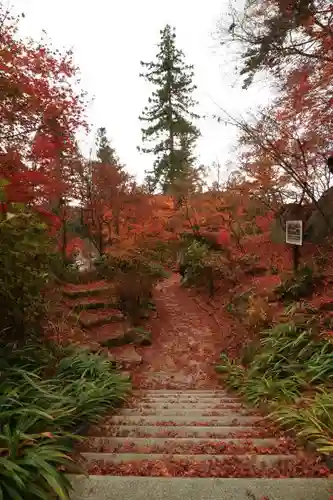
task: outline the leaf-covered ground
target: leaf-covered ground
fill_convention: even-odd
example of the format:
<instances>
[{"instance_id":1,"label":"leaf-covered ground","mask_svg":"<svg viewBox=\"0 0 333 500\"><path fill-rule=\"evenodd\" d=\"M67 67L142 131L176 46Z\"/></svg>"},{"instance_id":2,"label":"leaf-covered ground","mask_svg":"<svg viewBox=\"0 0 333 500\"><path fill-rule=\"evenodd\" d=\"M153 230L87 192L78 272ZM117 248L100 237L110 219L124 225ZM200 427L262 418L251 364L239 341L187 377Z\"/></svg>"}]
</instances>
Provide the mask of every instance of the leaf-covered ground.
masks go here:
<instances>
[{"instance_id":1,"label":"leaf-covered ground","mask_svg":"<svg viewBox=\"0 0 333 500\"><path fill-rule=\"evenodd\" d=\"M187 420L188 431L172 416L167 420L156 421L149 432L144 425L150 413L150 405L134 397L127 404L128 408L137 409L139 419L134 426L127 424L125 415L114 424L112 414L90 430L88 438L77 451L93 451L103 453L139 453L152 454L151 460L137 460L115 464L93 459L87 468L91 474L188 477L321 477L329 475L329 471L319 458L299 450L292 438L286 435L271 422L263 419L261 415L240 402L241 410L258 417L251 429L245 430L236 421L232 422L233 429L224 439L239 439L244 441L235 444L224 442L219 433L219 405L202 412L208 419L201 418L199 422L191 415ZM180 277L174 274L157 287L155 294L157 314L149 323L153 341L151 346L135 347L143 362L131 370L134 389L222 389L214 367L222 351L237 351L249 334L246 328L222 307L210 303L195 293L180 287ZM257 467L251 462L251 455L284 454L296 454L294 460L278 462L275 466ZM164 444L145 444L133 442L133 438L201 438L200 430L206 427L210 429L200 443L169 442ZM257 446L253 439L276 438L276 445L271 447ZM124 439L119 445L108 444L107 439L114 437ZM193 457L188 460L175 459L176 455L189 454ZM208 454L205 461L196 460L195 455ZM193 405L200 400L194 396L187 401ZM95 441L97 437L106 438L106 443ZM208 458L212 455L221 455L221 460ZM224 409L228 410L228 400L224 400ZM158 453L166 455L162 461L159 457ZM248 455L244 459L238 455Z\"/></svg>"},{"instance_id":2,"label":"leaf-covered ground","mask_svg":"<svg viewBox=\"0 0 333 500\"><path fill-rule=\"evenodd\" d=\"M163 282L156 291L155 298L157 305L158 317L151 322L150 328L153 334L153 346L138 349L143 358L143 363L133 374L133 380L134 386L150 389L166 388L170 389L175 388L209 388L218 386L218 380L213 368L225 344L225 339L230 337L239 327L226 312L222 328L204 306L200 304L196 297L187 290L180 287L180 280L178 275L173 275L169 279Z\"/></svg>"}]
</instances>

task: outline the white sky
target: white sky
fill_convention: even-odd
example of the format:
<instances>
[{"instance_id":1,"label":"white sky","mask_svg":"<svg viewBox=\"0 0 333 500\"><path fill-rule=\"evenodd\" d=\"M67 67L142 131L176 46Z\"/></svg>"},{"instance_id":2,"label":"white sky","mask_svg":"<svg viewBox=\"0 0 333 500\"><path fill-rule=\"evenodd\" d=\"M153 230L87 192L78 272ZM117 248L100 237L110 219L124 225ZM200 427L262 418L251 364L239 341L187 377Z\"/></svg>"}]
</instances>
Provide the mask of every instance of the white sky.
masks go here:
<instances>
[{"instance_id":1,"label":"white sky","mask_svg":"<svg viewBox=\"0 0 333 500\"><path fill-rule=\"evenodd\" d=\"M212 36L220 15L226 12L228 0L208 0L196 2L192 0L120 0L85 0L10 0L16 12L24 12L26 16L22 23L22 33L39 39L43 29L48 33L48 37L57 48L73 48L76 62L81 69L83 87L94 100L89 107L89 120L93 127L93 133L100 126L105 126L116 150L130 172L136 174L139 180L143 180L144 170L152 167L152 158L139 153L136 148L140 143L141 135L138 117L147 102L151 89L143 79L139 78L140 60L151 61L156 53L156 45L159 41L159 31L168 23L176 27L177 45L185 52L187 64L194 64L198 89L196 97L199 102L198 113L211 115L219 111L212 99L231 114L236 115L248 108L254 109L257 104L266 102L270 94L263 84L244 91L240 89L240 82L235 86L237 79L221 48L216 51L217 45ZM198 123L202 133L197 150L200 163L208 165L217 160L224 166L228 160L236 137L235 128L217 124L212 117ZM92 135L81 144L85 151L89 150L93 142Z\"/></svg>"}]
</instances>

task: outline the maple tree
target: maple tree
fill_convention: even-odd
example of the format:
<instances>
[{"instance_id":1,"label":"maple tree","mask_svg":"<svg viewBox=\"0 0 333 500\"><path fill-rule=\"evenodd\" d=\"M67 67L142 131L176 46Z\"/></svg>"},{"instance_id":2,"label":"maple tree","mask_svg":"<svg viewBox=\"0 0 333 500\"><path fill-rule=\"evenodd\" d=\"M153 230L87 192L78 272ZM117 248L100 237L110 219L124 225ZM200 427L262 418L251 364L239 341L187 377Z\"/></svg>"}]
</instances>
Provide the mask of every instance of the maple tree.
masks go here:
<instances>
[{"instance_id":1,"label":"maple tree","mask_svg":"<svg viewBox=\"0 0 333 500\"><path fill-rule=\"evenodd\" d=\"M268 208L278 214L281 206L291 203L305 208L310 207L318 213L318 219L320 224L325 226L329 232L332 230L331 213L327 204L322 201L324 196L329 196L331 180L331 173L327 167L326 156L331 147L331 141L329 129L327 125L331 120L331 110L327 106L323 106L319 94L313 102L313 106L306 102L306 96L300 107L295 106L294 95L303 96L300 86L295 85L296 89L289 93L285 91L271 106L261 113L257 121L247 122L243 120L235 120L240 130L240 155L241 169L252 193L264 202ZM330 89L325 89L327 96ZM308 88L308 94L313 91Z\"/></svg>"},{"instance_id":2,"label":"maple tree","mask_svg":"<svg viewBox=\"0 0 333 500\"><path fill-rule=\"evenodd\" d=\"M67 161L75 148L75 134L80 127L85 126L85 96L83 92L76 90L77 70L70 52L62 54L43 44L20 38L18 32L19 18L12 16L1 4L0 9L0 35L1 69L0 82L1 86L0 113L2 126L0 134L0 144L1 166L0 177L5 180L4 195L2 202L2 211L9 209L6 204L23 203L33 207L54 222L55 218L50 209L52 204L57 203L68 189L66 185L68 178L68 166Z\"/></svg>"},{"instance_id":3,"label":"maple tree","mask_svg":"<svg viewBox=\"0 0 333 500\"><path fill-rule=\"evenodd\" d=\"M233 120L241 132L240 144L241 148L241 169L251 190L275 211L283 204L291 201L300 205L312 204L320 211L318 201L330 186L331 177L326 165L326 159L330 154L332 146L330 131L332 116L333 36L332 26L333 10L332 3L327 0L257 0L245 3L244 9L231 8L232 23L228 28L220 23L220 34L224 44L230 41L241 48L240 74L245 76L244 87L252 84L254 76L263 70L274 76L277 93L271 104L256 117L248 120Z\"/></svg>"},{"instance_id":4,"label":"maple tree","mask_svg":"<svg viewBox=\"0 0 333 500\"><path fill-rule=\"evenodd\" d=\"M116 228L119 233L119 224L120 198L124 191L123 178L114 165L104 164L94 161L85 161L83 158L77 165L77 169L79 181L81 224L87 235L101 255L104 253L106 244L105 239L105 231L108 225ZM110 218L110 207L113 207L115 218ZM108 211L109 217L106 216Z\"/></svg>"},{"instance_id":5,"label":"maple tree","mask_svg":"<svg viewBox=\"0 0 333 500\"><path fill-rule=\"evenodd\" d=\"M224 43L231 41L240 45L242 53L241 59L242 65L240 73L246 76L244 86L246 87L252 83L255 74L262 70L266 70L280 79L294 69L299 69L313 75L325 65L331 66L333 62L333 32L332 28L333 12L333 7L330 0L256 0L249 2L245 2L244 8L230 7L229 16L232 20L231 24L221 22L219 26L220 35Z\"/></svg>"},{"instance_id":6,"label":"maple tree","mask_svg":"<svg viewBox=\"0 0 333 500\"><path fill-rule=\"evenodd\" d=\"M77 177L76 183L80 205L81 233L89 238L101 256L113 246L124 248L133 246L143 234L154 230L150 200L150 196L141 190L125 170L107 137L105 128L100 128L97 133L96 142L96 160L86 160L82 157L78 159L75 166Z\"/></svg>"}]
</instances>

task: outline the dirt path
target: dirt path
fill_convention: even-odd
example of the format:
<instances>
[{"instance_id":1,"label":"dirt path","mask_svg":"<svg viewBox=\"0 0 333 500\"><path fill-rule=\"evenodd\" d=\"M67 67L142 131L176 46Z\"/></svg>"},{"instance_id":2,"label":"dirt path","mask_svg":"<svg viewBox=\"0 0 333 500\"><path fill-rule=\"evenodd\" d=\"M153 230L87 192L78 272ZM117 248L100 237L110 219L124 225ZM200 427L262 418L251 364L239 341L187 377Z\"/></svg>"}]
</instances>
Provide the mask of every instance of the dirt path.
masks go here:
<instances>
[{"instance_id":1,"label":"dirt path","mask_svg":"<svg viewBox=\"0 0 333 500\"><path fill-rule=\"evenodd\" d=\"M218 381L214 369L224 344L223 336L227 333L229 337L233 326L227 312L223 324L223 331L210 314L203 308L198 303L188 290L181 288L179 275L174 274L158 287L155 298L157 306L158 316L150 325L153 335L153 346L137 349L143 359L142 365L133 372L133 383L135 387L154 389L160 388L177 389L208 388L218 387Z\"/></svg>"}]
</instances>

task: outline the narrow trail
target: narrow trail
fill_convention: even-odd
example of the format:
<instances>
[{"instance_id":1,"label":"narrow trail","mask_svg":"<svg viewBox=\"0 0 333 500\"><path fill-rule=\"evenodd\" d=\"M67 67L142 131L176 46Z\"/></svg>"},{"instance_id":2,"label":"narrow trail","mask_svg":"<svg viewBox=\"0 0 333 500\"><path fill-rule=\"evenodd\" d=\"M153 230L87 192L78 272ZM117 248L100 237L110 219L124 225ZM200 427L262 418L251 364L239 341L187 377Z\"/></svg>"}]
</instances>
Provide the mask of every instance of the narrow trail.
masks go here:
<instances>
[{"instance_id":1,"label":"narrow trail","mask_svg":"<svg viewBox=\"0 0 333 500\"><path fill-rule=\"evenodd\" d=\"M148 389L156 389L160 388L171 389L218 388L219 384L214 370L214 366L219 357L223 343L223 334L214 320L206 311L202 309L188 291L180 287L180 279L178 275L173 276L161 284L156 291L155 298L159 317L152 321L150 327L153 334L153 346L137 349L143 359L142 365L133 372L133 384L135 388ZM230 330L231 326L226 320L224 328Z\"/></svg>"},{"instance_id":2,"label":"narrow trail","mask_svg":"<svg viewBox=\"0 0 333 500\"><path fill-rule=\"evenodd\" d=\"M154 342L149 346L135 348L143 362L132 370L133 396L125 408L109 416L100 424L91 428L88 437L79 449L84 464L91 475L122 476L213 478L265 478L327 477L328 469L315 457L298 448L293 440L257 412L247 406L238 397L227 392L218 381L214 368L222 349L225 335L230 339L236 326L226 312L222 330L211 315L197 303L196 298L187 290L180 288L179 276L173 275L156 290L157 317L150 322Z\"/></svg>"}]
</instances>

